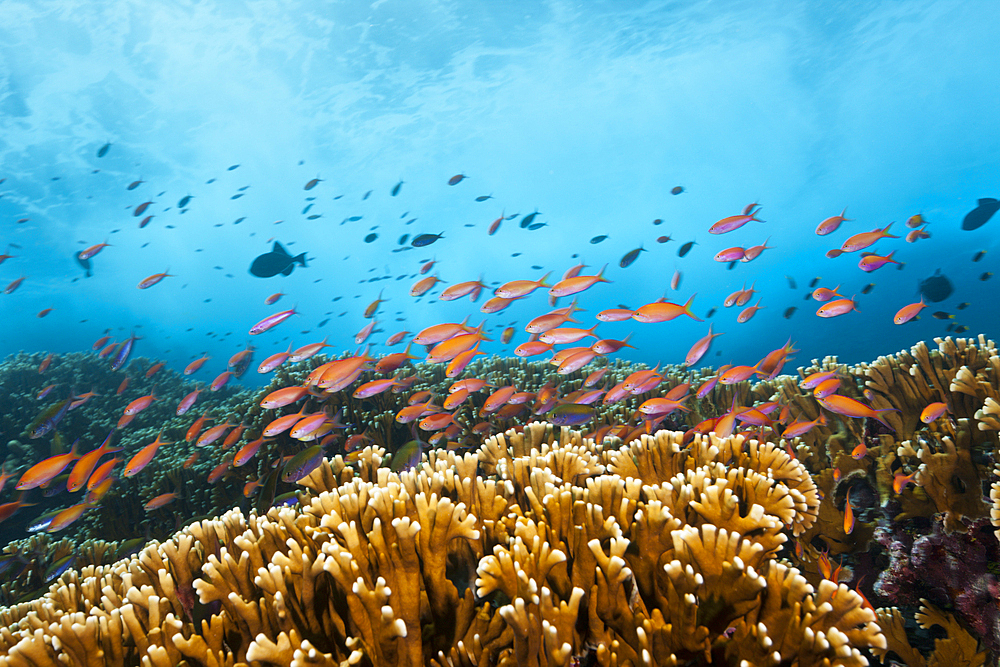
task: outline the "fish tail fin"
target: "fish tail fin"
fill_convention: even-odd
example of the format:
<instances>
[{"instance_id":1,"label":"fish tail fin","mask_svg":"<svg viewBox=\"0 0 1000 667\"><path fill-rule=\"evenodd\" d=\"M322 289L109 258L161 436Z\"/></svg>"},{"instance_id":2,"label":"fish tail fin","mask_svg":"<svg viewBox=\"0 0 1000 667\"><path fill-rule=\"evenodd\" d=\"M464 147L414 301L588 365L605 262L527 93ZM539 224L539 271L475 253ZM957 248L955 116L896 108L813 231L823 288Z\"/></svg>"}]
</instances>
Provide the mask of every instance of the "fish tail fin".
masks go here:
<instances>
[{"instance_id":1,"label":"fish tail fin","mask_svg":"<svg viewBox=\"0 0 1000 667\"><path fill-rule=\"evenodd\" d=\"M873 410L874 413L872 417L891 430L895 433L895 429L882 418L882 413L891 412L899 412L899 410L894 408L887 408L881 409Z\"/></svg>"},{"instance_id":2,"label":"fish tail fin","mask_svg":"<svg viewBox=\"0 0 1000 667\"><path fill-rule=\"evenodd\" d=\"M607 283L613 282L608 280L603 277L604 272L609 264L605 264L599 272L596 277L598 282L609 282Z\"/></svg>"},{"instance_id":3,"label":"fish tail fin","mask_svg":"<svg viewBox=\"0 0 1000 667\"><path fill-rule=\"evenodd\" d=\"M854 219L848 219L844 216L846 213L846 208L848 207L845 207L842 212L840 217L842 218L842 221L854 221Z\"/></svg>"},{"instance_id":4,"label":"fish tail fin","mask_svg":"<svg viewBox=\"0 0 1000 667\"><path fill-rule=\"evenodd\" d=\"M692 308L693 299L695 298L696 294L695 292L686 302L683 307L683 313L687 315L696 321L701 322L704 321L699 318L693 313Z\"/></svg>"},{"instance_id":5,"label":"fish tail fin","mask_svg":"<svg viewBox=\"0 0 1000 667\"><path fill-rule=\"evenodd\" d=\"M546 284L546 279L551 275L551 271L548 271L538 282L538 288L550 288L553 286L547 283Z\"/></svg>"},{"instance_id":6,"label":"fish tail fin","mask_svg":"<svg viewBox=\"0 0 1000 667\"><path fill-rule=\"evenodd\" d=\"M306 253L301 253L293 258L292 262L297 262L303 267L307 267L306 258Z\"/></svg>"}]
</instances>

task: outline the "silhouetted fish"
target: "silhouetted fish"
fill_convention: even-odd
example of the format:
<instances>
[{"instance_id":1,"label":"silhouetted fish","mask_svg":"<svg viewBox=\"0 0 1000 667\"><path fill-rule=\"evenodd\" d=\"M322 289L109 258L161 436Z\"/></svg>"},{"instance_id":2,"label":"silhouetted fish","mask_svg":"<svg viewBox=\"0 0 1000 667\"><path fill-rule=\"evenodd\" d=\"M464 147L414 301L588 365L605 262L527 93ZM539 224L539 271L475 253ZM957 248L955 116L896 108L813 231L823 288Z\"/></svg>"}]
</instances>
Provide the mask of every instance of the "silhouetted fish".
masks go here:
<instances>
[{"instance_id":1,"label":"silhouetted fish","mask_svg":"<svg viewBox=\"0 0 1000 667\"><path fill-rule=\"evenodd\" d=\"M397 196L400 191L401 187L404 182L405 181L401 180L392 188L391 192L391 196L395 197L396 196Z\"/></svg>"},{"instance_id":2,"label":"silhouetted fish","mask_svg":"<svg viewBox=\"0 0 1000 667\"><path fill-rule=\"evenodd\" d=\"M306 267L306 252L293 257L288 254L282 245L276 241L271 252L260 255L253 261L249 272L258 277L266 278L281 274L287 276L293 272L295 262L299 263L302 267Z\"/></svg>"},{"instance_id":3,"label":"silhouetted fish","mask_svg":"<svg viewBox=\"0 0 1000 667\"><path fill-rule=\"evenodd\" d=\"M941 274L941 270L937 269L934 275L920 282L917 290L930 302L939 302L944 300L952 294L953 290L952 282L945 276Z\"/></svg>"},{"instance_id":4,"label":"silhouetted fish","mask_svg":"<svg viewBox=\"0 0 1000 667\"><path fill-rule=\"evenodd\" d=\"M439 234L421 234L417 236L410 242L413 247L423 247L431 244L443 237L443 232Z\"/></svg>"},{"instance_id":5,"label":"silhouetted fish","mask_svg":"<svg viewBox=\"0 0 1000 667\"><path fill-rule=\"evenodd\" d=\"M962 230L974 230L987 223L1000 207L1000 201L993 198L982 198L978 200L978 206L967 214L963 220L962 225Z\"/></svg>"},{"instance_id":6,"label":"silhouetted fish","mask_svg":"<svg viewBox=\"0 0 1000 667\"><path fill-rule=\"evenodd\" d=\"M682 257L686 256L695 244L694 240L689 242L687 242L680 247L678 251L678 256Z\"/></svg>"},{"instance_id":7,"label":"silhouetted fish","mask_svg":"<svg viewBox=\"0 0 1000 667\"><path fill-rule=\"evenodd\" d=\"M109 151L112 144L108 142L99 149L97 153L97 157L100 158L104 157Z\"/></svg>"},{"instance_id":8,"label":"silhouetted fish","mask_svg":"<svg viewBox=\"0 0 1000 667\"><path fill-rule=\"evenodd\" d=\"M608 236L606 235L601 235L590 238L590 242L592 244L598 244L602 242L608 238Z\"/></svg>"}]
</instances>

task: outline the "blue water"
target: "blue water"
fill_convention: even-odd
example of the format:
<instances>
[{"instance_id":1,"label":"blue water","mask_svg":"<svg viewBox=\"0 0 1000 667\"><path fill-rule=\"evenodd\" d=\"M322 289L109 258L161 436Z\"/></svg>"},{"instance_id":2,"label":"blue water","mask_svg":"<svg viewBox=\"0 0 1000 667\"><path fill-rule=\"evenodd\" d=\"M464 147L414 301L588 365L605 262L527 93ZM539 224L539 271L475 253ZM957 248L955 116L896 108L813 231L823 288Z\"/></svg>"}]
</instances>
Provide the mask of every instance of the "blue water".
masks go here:
<instances>
[{"instance_id":1,"label":"blue water","mask_svg":"<svg viewBox=\"0 0 1000 667\"><path fill-rule=\"evenodd\" d=\"M249 327L275 310L295 306L301 315L252 340L259 360L273 352L327 338L335 350L354 349L365 306L384 292L374 351L393 333L447 321L481 321L478 304L409 297L420 263L435 258L443 287L483 275L488 283L561 274L580 259L612 281L580 294L584 327L604 308L695 296L695 312L723 332L703 363L752 363L791 337L800 350L795 363L835 353L845 361L869 360L945 333L949 323L991 335L999 322L983 272L998 272L1000 217L969 233L959 223L980 197L1000 197L1000 53L995 46L1000 4L991 1L825 2L371 2L6 2L0 7L0 244L18 244L0 268L0 287L27 275L19 289L0 298L4 322L0 353L85 350L108 329L120 340L137 331L136 354L164 360L177 371L204 353L214 357L196 377L208 381L250 340ZM601 323L602 337L633 336L626 358L676 364L709 326L683 317L667 324ZM913 244L890 238L871 248L906 263L865 274L856 254L828 260L823 254L853 234L894 223L892 232L904 234L906 219L921 212L933 237ZM522 325L550 307L541 291L485 319L496 340L483 348L507 356L527 337ZM955 293L904 327L891 323L896 310L918 299L916 285L939 268L954 282ZM848 297L857 293L860 312L823 320L803 297L816 276ZM277 240L309 260L287 277L257 278L247 268ZM720 302L743 283L755 285L764 308L743 325ZM708 235L709 225L757 201L764 220L723 236ZM764 243L775 248L731 270L711 258L724 247ZM537 211L545 226L531 232L508 220L492 238L486 229L498 215ZM396 252L401 234L442 233L444 238L425 248ZM816 224L846 207L852 221L827 238L814 235ZM112 245L93 258L93 276L85 278L73 255L105 239ZM147 275L167 271L175 275L144 291L135 287ZM622 255L640 245L646 249L627 270L617 266ZM499 332L513 322L520 331L508 346L499 344ZM684 259L676 255L682 242L699 243ZM679 291L668 289L675 270L683 272ZM144 216L133 217L134 206L152 201ZM279 291L287 295L270 307L264 297ZM184 213L177 206L184 195L194 195ZM957 318L931 318L935 309ZM263 381L248 372L245 385Z\"/></svg>"}]
</instances>

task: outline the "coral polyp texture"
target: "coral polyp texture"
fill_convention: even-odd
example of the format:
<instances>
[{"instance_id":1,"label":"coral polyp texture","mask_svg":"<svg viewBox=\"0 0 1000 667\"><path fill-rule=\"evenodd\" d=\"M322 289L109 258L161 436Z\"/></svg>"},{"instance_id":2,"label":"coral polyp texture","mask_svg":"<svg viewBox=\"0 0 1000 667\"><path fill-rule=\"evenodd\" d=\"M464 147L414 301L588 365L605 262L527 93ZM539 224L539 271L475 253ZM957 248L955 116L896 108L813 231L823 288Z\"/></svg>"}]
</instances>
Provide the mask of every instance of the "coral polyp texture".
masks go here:
<instances>
[{"instance_id":1,"label":"coral polyp texture","mask_svg":"<svg viewBox=\"0 0 1000 667\"><path fill-rule=\"evenodd\" d=\"M235 511L187 526L164 543L153 543L126 561L65 573L42 598L6 609L1 615L2 664L299 665L315 664L430 665L563 665L585 658L601 665L761 664L864 665L860 650L887 648L875 615L852 589L825 580L815 587L776 556L789 536L807 530L815 520L820 498L806 469L773 444L735 437L699 436L685 446L680 433L660 432L625 445L617 441L600 446L578 433L537 423L488 438L476 453L430 452L414 469L396 473L383 466L384 450L369 446L352 467L336 456L305 477L301 508L277 507L262 516Z\"/></svg>"}]
</instances>

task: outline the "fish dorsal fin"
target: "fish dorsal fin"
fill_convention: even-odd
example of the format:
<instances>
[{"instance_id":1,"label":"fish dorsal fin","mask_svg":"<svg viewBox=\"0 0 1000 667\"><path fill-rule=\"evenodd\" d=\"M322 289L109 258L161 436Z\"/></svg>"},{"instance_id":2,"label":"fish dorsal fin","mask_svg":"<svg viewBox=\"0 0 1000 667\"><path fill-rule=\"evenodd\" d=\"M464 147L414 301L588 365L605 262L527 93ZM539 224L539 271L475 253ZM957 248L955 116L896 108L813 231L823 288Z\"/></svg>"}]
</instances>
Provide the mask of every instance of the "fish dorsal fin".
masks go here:
<instances>
[{"instance_id":1,"label":"fish dorsal fin","mask_svg":"<svg viewBox=\"0 0 1000 667\"><path fill-rule=\"evenodd\" d=\"M994 198L980 198L978 201L979 206L997 204L998 200Z\"/></svg>"},{"instance_id":2,"label":"fish dorsal fin","mask_svg":"<svg viewBox=\"0 0 1000 667\"><path fill-rule=\"evenodd\" d=\"M275 241L273 247L273 252L281 254L289 257L289 254L281 244L277 241Z\"/></svg>"}]
</instances>

